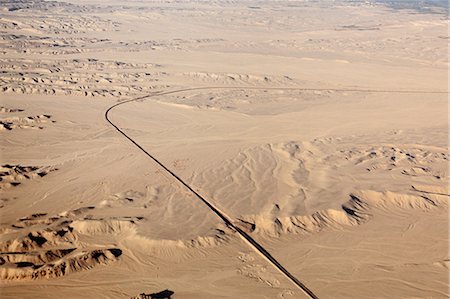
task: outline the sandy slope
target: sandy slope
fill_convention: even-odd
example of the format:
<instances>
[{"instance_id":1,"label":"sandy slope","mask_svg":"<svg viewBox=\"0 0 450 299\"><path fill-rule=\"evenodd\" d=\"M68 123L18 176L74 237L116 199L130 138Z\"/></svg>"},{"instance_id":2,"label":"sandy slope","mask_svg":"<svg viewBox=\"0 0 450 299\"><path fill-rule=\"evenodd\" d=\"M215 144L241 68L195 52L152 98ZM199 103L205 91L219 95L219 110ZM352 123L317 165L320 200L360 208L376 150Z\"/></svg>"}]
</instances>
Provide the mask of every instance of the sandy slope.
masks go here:
<instances>
[{"instance_id":1,"label":"sandy slope","mask_svg":"<svg viewBox=\"0 0 450 299\"><path fill-rule=\"evenodd\" d=\"M308 298L193 195L110 126L104 119L104 111L115 103L156 92L197 87L204 87L123 104L111 111L110 119L135 141L226 214L320 298L448 298L448 208L447 29L448 21L440 14L422 14L408 10L393 10L382 6L348 2L234 1L110 1L51 2L7 1L0 3L0 54L0 149L1 153L0 190L0 293L2 298L129 298L144 292L149 294L167 289L174 291L174 298Z\"/></svg>"}]
</instances>

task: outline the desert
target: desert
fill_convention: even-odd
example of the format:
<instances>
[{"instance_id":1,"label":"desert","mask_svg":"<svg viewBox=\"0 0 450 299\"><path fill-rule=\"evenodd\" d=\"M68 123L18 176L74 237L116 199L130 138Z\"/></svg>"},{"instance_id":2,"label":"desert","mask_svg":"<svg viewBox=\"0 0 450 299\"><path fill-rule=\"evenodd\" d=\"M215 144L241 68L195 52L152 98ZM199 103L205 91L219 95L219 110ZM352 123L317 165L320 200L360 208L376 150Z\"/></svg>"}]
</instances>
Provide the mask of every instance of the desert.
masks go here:
<instances>
[{"instance_id":1,"label":"desert","mask_svg":"<svg viewBox=\"0 0 450 299\"><path fill-rule=\"evenodd\" d=\"M0 298L445 298L449 298L448 129L448 6L446 1L254 0L237 1L227 0L72 0L56 1L0 0L0 154Z\"/></svg>"}]
</instances>

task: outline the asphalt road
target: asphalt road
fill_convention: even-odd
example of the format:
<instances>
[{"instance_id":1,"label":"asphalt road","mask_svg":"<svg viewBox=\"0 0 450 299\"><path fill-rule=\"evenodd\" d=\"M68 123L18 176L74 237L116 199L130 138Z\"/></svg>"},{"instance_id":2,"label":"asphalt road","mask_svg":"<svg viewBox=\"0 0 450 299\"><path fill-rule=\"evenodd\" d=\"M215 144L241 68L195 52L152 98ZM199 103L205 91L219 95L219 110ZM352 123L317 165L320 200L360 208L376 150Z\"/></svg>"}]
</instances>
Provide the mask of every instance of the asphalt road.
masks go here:
<instances>
[{"instance_id":1,"label":"asphalt road","mask_svg":"<svg viewBox=\"0 0 450 299\"><path fill-rule=\"evenodd\" d=\"M416 93L433 94L438 93L446 94L449 92L441 91L400 90L386 90L364 89L331 89L325 88L315 89L311 88L277 87L266 88L262 87L247 87L243 86L229 87L219 87L208 87L188 88L175 90L164 92L157 92L143 96L123 101L115 104L111 106L106 110L104 115L107 122L119 133L129 141L160 167L169 175L193 194L221 219L229 228L238 233L245 243L251 247L254 251L258 253L295 285L305 293L310 298L314 299L318 298L316 294L291 273L282 265L260 244L244 231L234 224L231 217L230 217L192 187L149 152L145 149L133 139L121 128L110 119L110 114L112 110L122 105L132 102L141 101L153 97L166 95L189 91L223 89L243 89L276 90L320 91L330 91L372 93L405 93L418 94Z\"/></svg>"}]
</instances>

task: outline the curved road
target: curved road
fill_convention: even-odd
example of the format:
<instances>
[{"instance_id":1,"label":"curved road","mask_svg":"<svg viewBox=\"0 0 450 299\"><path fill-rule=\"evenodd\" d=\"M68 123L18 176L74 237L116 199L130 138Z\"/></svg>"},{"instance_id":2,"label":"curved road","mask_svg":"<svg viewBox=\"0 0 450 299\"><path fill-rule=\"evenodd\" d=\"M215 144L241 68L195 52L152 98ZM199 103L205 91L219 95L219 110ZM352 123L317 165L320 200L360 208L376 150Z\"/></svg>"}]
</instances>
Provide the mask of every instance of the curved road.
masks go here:
<instances>
[{"instance_id":1,"label":"curved road","mask_svg":"<svg viewBox=\"0 0 450 299\"><path fill-rule=\"evenodd\" d=\"M128 103L147 99L152 97L166 95L188 91L202 90L225 89L282 90L315 91L365 92L376 93L415 93L434 94L439 93L446 94L449 92L439 91L389 90L361 89L339 89L315 88L273 87L268 88L260 87L225 87L217 86L215 87L209 87L187 88L164 92L157 92L117 103L111 106L106 110L104 115L107 122L118 132L127 139L177 181L193 194L213 212L231 229L238 233L241 238L256 252L262 255L266 260L306 294L310 298L315 299L319 298L315 294L298 279L285 268L260 244L244 231L238 227L233 223L232 218L227 215L207 199L196 191L181 178L124 132L120 127L111 121L110 116L110 112L115 108L121 105Z\"/></svg>"}]
</instances>

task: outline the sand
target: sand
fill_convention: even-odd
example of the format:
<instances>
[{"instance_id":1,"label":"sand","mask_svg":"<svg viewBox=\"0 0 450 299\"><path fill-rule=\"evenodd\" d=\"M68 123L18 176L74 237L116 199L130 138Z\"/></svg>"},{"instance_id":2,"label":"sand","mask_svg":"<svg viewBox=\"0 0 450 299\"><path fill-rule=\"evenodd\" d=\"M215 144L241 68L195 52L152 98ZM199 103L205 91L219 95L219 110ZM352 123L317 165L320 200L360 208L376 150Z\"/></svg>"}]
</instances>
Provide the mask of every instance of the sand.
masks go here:
<instances>
[{"instance_id":1,"label":"sand","mask_svg":"<svg viewBox=\"0 0 450 299\"><path fill-rule=\"evenodd\" d=\"M0 281L0 298L132 298L144 293L160 299L165 291L173 298L429 298L449 298L448 214L448 20L443 7L419 8L409 4L384 5L383 1L108 1L82 0L46 2L25 0L0 2L0 99Z\"/></svg>"}]
</instances>

